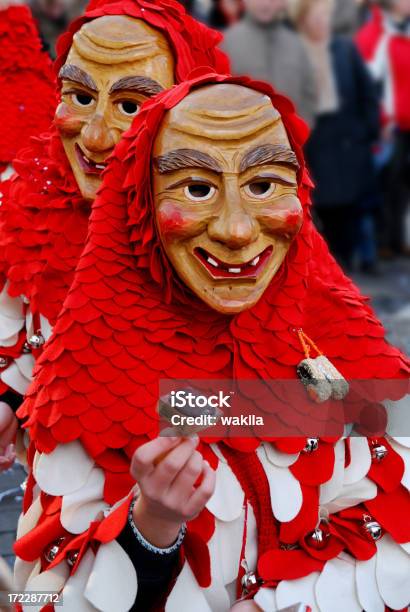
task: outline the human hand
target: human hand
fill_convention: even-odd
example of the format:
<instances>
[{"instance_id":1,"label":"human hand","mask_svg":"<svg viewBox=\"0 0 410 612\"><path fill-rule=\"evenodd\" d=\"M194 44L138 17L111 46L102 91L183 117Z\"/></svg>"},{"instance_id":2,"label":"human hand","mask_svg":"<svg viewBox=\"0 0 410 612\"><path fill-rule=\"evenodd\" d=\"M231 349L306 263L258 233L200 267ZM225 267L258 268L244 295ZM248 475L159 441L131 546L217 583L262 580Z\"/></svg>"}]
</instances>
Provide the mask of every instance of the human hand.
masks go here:
<instances>
[{"instance_id":1,"label":"human hand","mask_svg":"<svg viewBox=\"0 0 410 612\"><path fill-rule=\"evenodd\" d=\"M199 441L198 437L182 438L159 437L138 448L133 456L131 464L131 474L137 482L141 493L134 507L133 516L135 524L145 538L156 547L165 548L173 544L183 523L196 517L201 511L214 492L215 484L215 473L208 463L196 449ZM194 486L199 479L201 484Z\"/></svg>"},{"instance_id":2,"label":"human hand","mask_svg":"<svg viewBox=\"0 0 410 612\"><path fill-rule=\"evenodd\" d=\"M18 425L18 423L13 411L8 404L4 402L0 402L0 472L9 468L14 463L15 457L14 441Z\"/></svg>"}]
</instances>

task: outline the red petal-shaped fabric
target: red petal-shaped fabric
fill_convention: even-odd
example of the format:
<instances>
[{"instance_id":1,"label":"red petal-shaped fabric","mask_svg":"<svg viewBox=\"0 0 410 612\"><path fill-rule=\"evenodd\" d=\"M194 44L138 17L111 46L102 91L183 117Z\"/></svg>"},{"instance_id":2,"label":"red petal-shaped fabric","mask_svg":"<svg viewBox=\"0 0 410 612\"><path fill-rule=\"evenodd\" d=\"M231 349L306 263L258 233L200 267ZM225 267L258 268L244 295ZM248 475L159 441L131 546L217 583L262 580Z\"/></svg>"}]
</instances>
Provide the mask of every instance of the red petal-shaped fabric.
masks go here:
<instances>
[{"instance_id":1,"label":"red petal-shaped fabric","mask_svg":"<svg viewBox=\"0 0 410 612\"><path fill-rule=\"evenodd\" d=\"M404 543L410 541L410 523L409 519L410 513L410 496L408 490L401 486L395 489L397 490L387 493L380 491L376 497L372 500L367 501L365 505L370 513L397 542Z\"/></svg>"},{"instance_id":2,"label":"red petal-shaped fabric","mask_svg":"<svg viewBox=\"0 0 410 612\"><path fill-rule=\"evenodd\" d=\"M258 561L258 571L261 578L269 582L275 582L283 579L288 580L296 579L307 575L315 571L320 571L325 562L314 559L308 555L302 550L293 550L289 551L279 550L271 550L264 554Z\"/></svg>"},{"instance_id":3,"label":"red petal-shaped fabric","mask_svg":"<svg viewBox=\"0 0 410 612\"><path fill-rule=\"evenodd\" d=\"M188 527L190 532L198 534L205 542L208 542L212 536L215 530L215 519L213 515L205 508L204 508L197 518L189 522Z\"/></svg>"},{"instance_id":4,"label":"red petal-shaped fabric","mask_svg":"<svg viewBox=\"0 0 410 612\"><path fill-rule=\"evenodd\" d=\"M294 476L301 482L307 485L317 485L322 484L329 480L333 474L334 464L334 449L333 445L323 442L323 440L319 440L319 445L317 450L311 453L301 452L297 461L290 468Z\"/></svg>"},{"instance_id":5,"label":"red petal-shaped fabric","mask_svg":"<svg viewBox=\"0 0 410 612\"><path fill-rule=\"evenodd\" d=\"M373 461L367 476L372 479L377 484L385 491L392 491L399 487L403 476L405 467L403 459L395 451L385 438L381 438L377 443L385 446L388 452L386 456L380 461Z\"/></svg>"},{"instance_id":6,"label":"red petal-shaped fabric","mask_svg":"<svg viewBox=\"0 0 410 612\"><path fill-rule=\"evenodd\" d=\"M50 126L54 113L57 100L52 65L47 53L42 50L42 45L36 24L28 7L15 5L0 11L0 115L2 119L0 145L0 171L14 160L19 150L28 145L30 137L39 135Z\"/></svg>"},{"instance_id":7,"label":"red petal-shaped fabric","mask_svg":"<svg viewBox=\"0 0 410 612\"><path fill-rule=\"evenodd\" d=\"M318 521L319 503L319 492L318 487L309 486L305 485L301 485L303 497L303 504L297 516L291 521L285 523L281 523L280 530L280 541L286 544L294 544L303 538L309 533L313 531Z\"/></svg>"},{"instance_id":8,"label":"red petal-shaped fabric","mask_svg":"<svg viewBox=\"0 0 410 612\"><path fill-rule=\"evenodd\" d=\"M211 583L211 568L209 552L208 548L202 538L194 532L187 531L184 541L184 552L199 585L203 588L207 588Z\"/></svg>"}]
</instances>

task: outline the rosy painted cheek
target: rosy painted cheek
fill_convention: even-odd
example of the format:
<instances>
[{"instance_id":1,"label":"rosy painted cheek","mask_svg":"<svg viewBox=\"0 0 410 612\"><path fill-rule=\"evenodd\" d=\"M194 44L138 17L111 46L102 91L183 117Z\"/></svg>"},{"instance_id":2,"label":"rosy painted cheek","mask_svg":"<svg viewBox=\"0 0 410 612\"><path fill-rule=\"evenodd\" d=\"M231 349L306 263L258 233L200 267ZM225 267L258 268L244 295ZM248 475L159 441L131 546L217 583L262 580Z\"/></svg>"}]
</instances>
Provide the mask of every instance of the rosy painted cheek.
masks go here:
<instances>
[{"instance_id":1,"label":"rosy painted cheek","mask_svg":"<svg viewBox=\"0 0 410 612\"><path fill-rule=\"evenodd\" d=\"M281 235L282 233L292 237L298 233L303 223L303 211L299 201L292 198L292 202L284 201L264 211L260 218L261 223L269 233Z\"/></svg>"},{"instance_id":2,"label":"rosy painted cheek","mask_svg":"<svg viewBox=\"0 0 410 612\"><path fill-rule=\"evenodd\" d=\"M303 219L303 210L299 210L295 211L288 212L284 221L285 227L295 235L300 229L302 225Z\"/></svg>"},{"instance_id":3,"label":"rosy painted cheek","mask_svg":"<svg viewBox=\"0 0 410 612\"><path fill-rule=\"evenodd\" d=\"M84 121L78 118L78 117L63 101L57 108L54 119L54 124L61 134L65 136L73 136L79 134L82 128Z\"/></svg>"},{"instance_id":4,"label":"rosy painted cheek","mask_svg":"<svg viewBox=\"0 0 410 612\"><path fill-rule=\"evenodd\" d=\"M173 202L166 201L161 203L157 211L157 220L159 229L164 239L169 240L173 238L188 238L196 235L200 229L202 224L199 215L187 211Z\"/></svg>"}]
</instances>

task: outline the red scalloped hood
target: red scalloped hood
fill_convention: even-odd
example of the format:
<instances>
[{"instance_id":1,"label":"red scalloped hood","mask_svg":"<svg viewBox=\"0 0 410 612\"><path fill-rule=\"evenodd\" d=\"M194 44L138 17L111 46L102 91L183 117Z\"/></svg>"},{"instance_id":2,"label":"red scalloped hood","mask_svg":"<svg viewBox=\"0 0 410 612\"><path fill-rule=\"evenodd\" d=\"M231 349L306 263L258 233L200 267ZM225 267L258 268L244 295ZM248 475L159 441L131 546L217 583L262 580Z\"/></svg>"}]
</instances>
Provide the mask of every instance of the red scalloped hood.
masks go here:
<instances>
[{"instance_id":1,"label":"red scalloped hood","mask_svg":"<svg viewBox=\"0 0 410 612\"><path fill-rule=\"evenodd\" d=\"M118 146L104 175L103 186L93 206L86 245L77 267L76 275L51 339L38 363L36 378L19 413L19 417L27 417L31 436L39 451L50 452L59 443L80 439L89 453L112 477L107 487L115 485L125 492L130 485L128 473L129 459L136 447L157 433L156 410L159 379L208 378L285 379L296 378L296 366L304 357L294 328L302 327L347 378L408 378L409 363L399 351L386 343L383 328L351 281L342 273L311 221L308 204L311 184L305 170L301 149L307 133L306 125L296 116L292 104L265 84L209 74L182 84L148 102ZM252 309L233 316L226 316L212 310L181 285L163 253L153 219L150 173L150 151L165 112L174 106L194 88L212 82L231 82L245 85L268 95L279 111L301 165L299 176L299 196L306 210L302 231L294 241L282 267L261 299ZM253 439L246 443L231 439L231 445L248 450L259 443ZM125 476L122 485L115 480L119 471Z\"/></svg>"}]
</instances>

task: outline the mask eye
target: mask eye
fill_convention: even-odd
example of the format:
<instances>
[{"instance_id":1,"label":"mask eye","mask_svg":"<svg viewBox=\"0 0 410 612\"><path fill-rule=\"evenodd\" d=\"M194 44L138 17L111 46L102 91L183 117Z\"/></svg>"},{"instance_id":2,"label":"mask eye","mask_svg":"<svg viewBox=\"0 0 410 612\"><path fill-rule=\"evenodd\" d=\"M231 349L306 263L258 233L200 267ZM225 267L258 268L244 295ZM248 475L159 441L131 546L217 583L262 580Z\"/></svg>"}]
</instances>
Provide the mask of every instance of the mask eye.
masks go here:
<instances>
[{"instance_id":1,"label":"mask eye","mask_svg":"<svg viewBox=\"0 0 410 612\"><path fill-rule=\"evenodd\" d=\"M276 185L273 181L265 179L259 179L247 184L244 188L247 195L253 198L261 199L265 199L271 196L274 191L275 191Z\"/></svg>"},{"instance_id":2,"label":"mask eye","mask_svg":"<svg viewBox=\"0 0 410 612\"><path fill-rule=\"evenodd\" d=\"M212 198L216 191L215 187L207 183L194 183L190 185L187 185L184 189L184 193L187 198L193 201L206 201Z\"/></svg>"},{"instance_id":3,"label":"mask eye","mask_svg":"<svg viewBox=\"0 0 410 612\"><path fill-rule=\"evenodd\" d=\"M84 93L75 93L73 94L72 95L72 99L75 105L83 107L86 107L91 106L94 101L93 97L91 95Z\"/></svg>"},{"instance_id":4,"label":"mask eye","mask_svg":"<svg viewBox=\"0 0 410 612\"><path fill-rule=\"evenodd\" d=\"M139 106L140 105L135 102L131 101L123 101L118 104L119 109L122 114L128 117L132 117L136 115L137 114L139 110Z\"/></svg>"}]
</instances>

